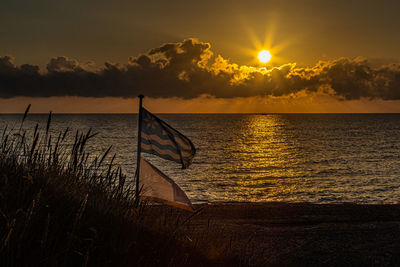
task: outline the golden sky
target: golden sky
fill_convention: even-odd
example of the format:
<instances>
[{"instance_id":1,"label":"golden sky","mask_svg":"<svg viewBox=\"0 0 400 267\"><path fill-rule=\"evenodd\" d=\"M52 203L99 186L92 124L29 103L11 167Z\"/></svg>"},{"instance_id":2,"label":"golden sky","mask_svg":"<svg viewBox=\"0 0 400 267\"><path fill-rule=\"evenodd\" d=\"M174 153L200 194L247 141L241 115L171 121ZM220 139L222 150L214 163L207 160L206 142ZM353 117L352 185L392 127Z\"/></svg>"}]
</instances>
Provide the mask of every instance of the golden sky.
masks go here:
<instances>
[{"instance_id":1,"label":"golden sky","mask_svg":"<svg viewBox=\"0 0 400 267\"><path fill-rule=\"evenodd\" d=\"M136 96L141 93L147 96L145 103L157 112L262 112L399 112L400 86L400 34L400 18L397 14L400 4L396 1L319 1L313 0L291 1L190 1L84 1L15 1L5 0L0 11L0 113L22 112L27 103L31 103L34 112L120 113L136 112ZM271 60L264 64L257 59L258 53L264 49L271 52Z\"/></svg>"}]
</instances>

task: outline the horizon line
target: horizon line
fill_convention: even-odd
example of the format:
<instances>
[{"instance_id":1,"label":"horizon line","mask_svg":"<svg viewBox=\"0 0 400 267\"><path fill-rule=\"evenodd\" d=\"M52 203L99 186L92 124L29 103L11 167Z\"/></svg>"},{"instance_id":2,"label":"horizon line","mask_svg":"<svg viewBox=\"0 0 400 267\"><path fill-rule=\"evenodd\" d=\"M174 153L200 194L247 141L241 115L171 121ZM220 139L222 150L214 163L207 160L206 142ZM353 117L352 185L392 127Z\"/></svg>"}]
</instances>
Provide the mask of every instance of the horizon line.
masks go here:
<instances>
[{"instance_id":1,"label":"horizon line","mask_svg":"<svg viewBox=\"0 0 400 267\"><path fill-rule=\"evenodd\" d=\"M225 115L269 115L292 114L400 114L400 112L242 112L244 113L238 112L229 113L227 112L181 112L183 113L175 112L151 112L155 114L175 115L173 114L202 115ZM51 112L53 116L54 115L137 115L139 112L128 113L108 112L88 112L84 113L74 112L55 112L50 111L45 113L43 112L29 112L29 114L34 115L47 115ZM4 112L0 112L0 116L3 115L23 115L25 112L12 113Z\"/></svg>"}]
</instances>

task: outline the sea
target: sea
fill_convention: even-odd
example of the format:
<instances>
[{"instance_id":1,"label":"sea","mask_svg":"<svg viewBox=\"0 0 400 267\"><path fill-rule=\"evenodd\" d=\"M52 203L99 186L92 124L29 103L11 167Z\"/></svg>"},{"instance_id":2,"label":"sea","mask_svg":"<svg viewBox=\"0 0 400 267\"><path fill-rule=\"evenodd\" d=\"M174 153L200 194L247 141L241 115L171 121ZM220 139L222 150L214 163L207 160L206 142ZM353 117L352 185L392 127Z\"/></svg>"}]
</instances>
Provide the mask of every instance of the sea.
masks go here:
<instances>
[{"instance_id":1,"label":"sea","mask_svg":"<svg viewBox=\"0 0 400 267\"><path fill-rule=\"evenodd\" d=\"M193 203L222 202L267 202L352 203L400 203L400 114L156 114L162 119L192 140L197 150L196 155L191 166L183 170L179 164L144 153L142 155L175 181L187 194ZM133 182L136 163L137 133L137 114L52 114L51 132L55 134L68 128L74 131L86 131L90 129L98 134L87 144L90 152L100 155L112 146L111 153L116 155L116 163L120 165L127 176L128 181ZM0 114L0 130L20 127L23 114ZM29 131L38 123L41 131L45 130L48 114L30 114L22 126Z\"/></svg>"}]
</instances>

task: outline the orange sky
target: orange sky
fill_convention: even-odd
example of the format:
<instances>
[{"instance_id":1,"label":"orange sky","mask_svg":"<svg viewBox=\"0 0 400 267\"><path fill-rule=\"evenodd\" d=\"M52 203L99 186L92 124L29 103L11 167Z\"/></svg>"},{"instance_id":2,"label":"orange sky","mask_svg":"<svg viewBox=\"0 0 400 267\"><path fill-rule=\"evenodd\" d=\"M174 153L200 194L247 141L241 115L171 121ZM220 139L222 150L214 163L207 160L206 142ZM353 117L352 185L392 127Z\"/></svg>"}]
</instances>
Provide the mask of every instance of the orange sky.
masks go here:
<instances>
[{"instance_id":1,"label":"orange sky","mask_svg":"<svg viewBox=\"0 0 400 267\"><path fill-rule=\"evenodd\" d=\"M225 99L204 96L188 100L174 98L162 99L144 98L144 106L155 113L289 113L293 112L298 113L400 113L400 101L367 100L367 99L347 101L340 101L330 96L326 96L316 95L312 96L299 94L288 97L256 97ZM138 106L138 100L134 98L130 99L105 97L103 98L64 97L34 98L19 97L11 99L0 99L0 113L23 113L28 103L32 104L31 113L47 113L50 111L57 113L136 113Z\"/></svg>"}]
</instances>

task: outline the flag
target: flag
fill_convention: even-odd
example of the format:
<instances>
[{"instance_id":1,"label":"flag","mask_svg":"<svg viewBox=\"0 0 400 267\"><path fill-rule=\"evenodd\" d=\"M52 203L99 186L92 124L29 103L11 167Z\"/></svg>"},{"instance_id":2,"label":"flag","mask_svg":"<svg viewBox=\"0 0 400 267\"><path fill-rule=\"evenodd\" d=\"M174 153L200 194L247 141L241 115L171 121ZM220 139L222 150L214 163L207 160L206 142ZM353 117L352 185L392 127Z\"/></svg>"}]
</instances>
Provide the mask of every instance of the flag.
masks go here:
<instances>
[{"instance_id":1,"label":"flag","mask_svg":"<svg viewBox=\"0 0 400 267\"><path fill-rule=\"evenodd\" d=\"M187 168L191 163L196 151L195 147L189 139L160 119L148 111L144 108L142 108L142 116L141 121L142 125L141 136L141 151L159 156L159 157L182 164L182 168Z\"/></svg>"},{"instance_id":2,"label":"flag","mask_svg":"<svg viewBox=\"0 0 400 267\"><path fill-rule=\"evenodd\" d=\"M140 169L139 173L140 177L139 185L141 190L140 198L144 200L148 200L169 205L190 211L195 212L190 201L184 192L173 180L168 177L154 166L147 161L142 158L140 160Z\"/></svg>"}]
</instances>

